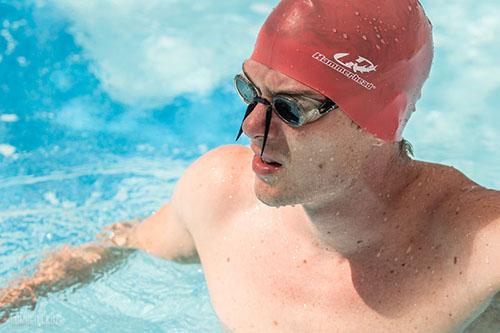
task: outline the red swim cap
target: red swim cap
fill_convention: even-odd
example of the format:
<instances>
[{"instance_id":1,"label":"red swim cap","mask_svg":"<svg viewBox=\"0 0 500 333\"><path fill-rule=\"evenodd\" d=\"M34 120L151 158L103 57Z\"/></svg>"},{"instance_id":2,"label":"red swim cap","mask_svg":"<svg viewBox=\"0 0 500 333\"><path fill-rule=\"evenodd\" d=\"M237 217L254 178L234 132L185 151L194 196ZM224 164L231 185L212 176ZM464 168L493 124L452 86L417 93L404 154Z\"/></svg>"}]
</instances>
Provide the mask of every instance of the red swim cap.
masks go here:
<instances>
[{"instance_id":1,"label":"red swim cap","mask_svg":"<svg viewBox=\"0 0 500 333\"><path fill-rule=\"evenodd\" d=\"M333 100L357 124L377 137L385 140L400 141L403 129L409 118L420 95L420 90L429 73L433 57L432 26L419 2L415 0L282 0L270 15L261 29L251 58L304 84Z\"/></svg>"}]
</instances>

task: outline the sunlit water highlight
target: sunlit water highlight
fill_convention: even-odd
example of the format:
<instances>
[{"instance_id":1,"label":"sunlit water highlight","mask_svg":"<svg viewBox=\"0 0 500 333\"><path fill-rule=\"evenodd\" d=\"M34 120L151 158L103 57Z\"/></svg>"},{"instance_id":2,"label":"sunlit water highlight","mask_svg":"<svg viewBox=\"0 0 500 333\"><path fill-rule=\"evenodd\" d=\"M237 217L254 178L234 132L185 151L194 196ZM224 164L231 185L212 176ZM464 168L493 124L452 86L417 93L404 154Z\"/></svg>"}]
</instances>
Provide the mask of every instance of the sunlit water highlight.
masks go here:
<instances>
[{"instance_id":1,"label":"sunlit water highlight","mask_svg":"<svg viewBox=\"0 0 500 333\"><path fill-rule=\"evenodd\" d=\"M0 1L0 282L2 286L15 276L27 273L49 250L66 243L76 245L91 241L103 225L146 216L168 201L175 183L187 165L201 154L218 145L232 143L242 117L243 107L233 91L231 77L240 70L241 61L249 55L259 26L276 1L199 1L188 6L173 0L149 0L147 6L140 2L42 0L32 1ZM434 24L436 56L431 77L406 132L406 138L414 144L417 158L455 166L484 186L500 189L498 170L500 163L500 114L496 112L500 104L500 72L497 56L500 52L500 8L495 0L477 2L470 0L454 1L435 0L422 2ZM0 332L127 332L218 332L218 323L210 304L201 268L197 265L182 266L137 253L123 266L88 285L40 299L35 311L24 309L6 325L0 326Z\"/></svg>"}]
</instances>

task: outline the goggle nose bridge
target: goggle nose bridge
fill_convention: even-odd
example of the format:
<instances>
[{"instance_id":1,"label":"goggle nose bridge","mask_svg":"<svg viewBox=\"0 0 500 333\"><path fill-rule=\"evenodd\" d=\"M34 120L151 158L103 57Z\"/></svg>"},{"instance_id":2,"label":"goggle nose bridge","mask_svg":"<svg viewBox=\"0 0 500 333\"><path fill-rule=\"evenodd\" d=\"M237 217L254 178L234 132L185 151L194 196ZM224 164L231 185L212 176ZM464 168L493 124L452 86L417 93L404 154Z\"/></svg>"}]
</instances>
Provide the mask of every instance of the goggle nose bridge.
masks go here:
<instances>
[{"instance_id":1,"label":"goggle nose bridge","mask_svg":"<svg viewBox=\"0 0 500 333\"><path fill-rule=\"evenodd\" d=\"M273 107L271 103L265 99L258 97L254 97L254 101L250 104L248 106L246 111L242 122L237 136L236 141L240 138L243 132L243 125L245 121L251 113L259 103L263 104L267 106L264 132L264 136L260 155L262 158L267 141L271 123L273 110Z\"/></svg>"}]
</instances>

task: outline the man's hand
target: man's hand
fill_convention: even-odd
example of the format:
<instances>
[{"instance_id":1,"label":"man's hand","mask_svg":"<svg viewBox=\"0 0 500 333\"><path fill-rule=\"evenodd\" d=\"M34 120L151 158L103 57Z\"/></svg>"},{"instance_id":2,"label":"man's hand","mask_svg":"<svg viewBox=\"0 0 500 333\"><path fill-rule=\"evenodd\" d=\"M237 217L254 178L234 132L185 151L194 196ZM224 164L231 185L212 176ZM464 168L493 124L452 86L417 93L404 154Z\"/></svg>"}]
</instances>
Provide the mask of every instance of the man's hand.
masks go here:
<instances>
[{"instance_id":1,"label":"man's hand","mask_svg":"<svg viewBox=\"0 0 500 333\"><path fill-rule=\"evenodd\" d=\"M34 291L29 282L25 281L21 281L17 287L9 288L0 291L0 323L3 323L8 320L13 309L19 308L23 306L30 305L32 310L35 308L36 300L36 295Z\"/></svg>"},{"instance_id":2,"label":"man's hand","mask_svg":"<svg viewBox=\"0 0 500 333\"><path fill-rule=\"evenodd\" d=\"M106 226L102 229L105 230L96 236L105 244L109 246L115 246L125 248L140 248L135 231L135 228L139 225L137 220L134 222L120 222L112 225Z\"/></svg>"}]
</instances>

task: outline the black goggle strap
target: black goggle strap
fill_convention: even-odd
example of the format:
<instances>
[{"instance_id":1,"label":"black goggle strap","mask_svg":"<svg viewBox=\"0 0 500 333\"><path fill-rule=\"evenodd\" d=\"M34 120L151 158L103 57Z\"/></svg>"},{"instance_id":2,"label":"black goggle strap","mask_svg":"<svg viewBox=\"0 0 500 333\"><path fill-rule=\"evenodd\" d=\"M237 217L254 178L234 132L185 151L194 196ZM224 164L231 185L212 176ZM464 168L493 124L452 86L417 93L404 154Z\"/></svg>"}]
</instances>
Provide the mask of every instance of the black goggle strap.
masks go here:
<instances>
[{"instance_id":1,"label":"black goggle strap","mask_svg":"<svg viewBox=\"0 0 500 333\"><path fill-rule=\"evenodd\" d=\"M237 136L236 141L240 138L243 132L243 124L246 119L259 103L261 103L268 106L266 113L265 125L263 143L261 153L262 157L267 140L271 122L273 109L271 103L268 101L259 97L255 97L252 103L248 105L247 109L245 114Z\"/></svg>"},{"instance_id":2,"label":"black goggle strap","mask_svg":"<svg viewBox=\"0 0 500 333\"><path fill-rule=\"evenodd\" d=\"M262 157L265 147L267 140L271 122L273 108L271 103L267 100L259 97L254 97L254 102L260 103L265 105L269 107L266 110L265 126L264 131L264 135L262 147L260 156Z\"/></svg>"},{"instance_id":3,"label":"black goggle strap","mask_svg":"<svg viewBox=\"0 0 500 333\"><path fill-rule=\"evenodd\" d=\"M259 102L255 101L254 102L248 105L247 109L241 124L238 134L236 138L236 141L238 141L241 136L243 132L243 128L242 130L243 124L246 119L255 108Z\"/></svg>"},{"instance_id":4,"label":"black goggle strap","mask_svg":"<svg viewBox=\"0 0 500 333\"><path fill-rule=\"evenodd\" d=\"M254 97L253 101L248 106L241 124L238 134L236 138L236 142L240 138L243 132L243 126L244 122L246 119L251 113L259 103L261 103L265 105L271 106L271 103L268 101L259 97ZM272 111L272 106L271 109Z\"/></svg>"},{"instance_id":5,"label":"black goggle strap","mask_svg":"<svg viewBox=\"0 0 500 333\"><path fill-rule=\"evenodd\" d=\"M269 105L266 111L265 127L264 131L264 135L262 147L260 156L262 157L265 147L267 140L270 127L273 110L271 105Z\"/></svg>"}]
</instances>

